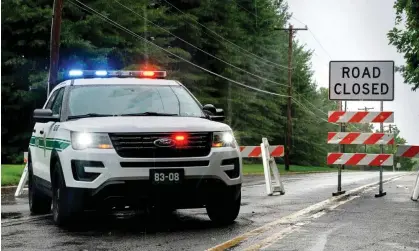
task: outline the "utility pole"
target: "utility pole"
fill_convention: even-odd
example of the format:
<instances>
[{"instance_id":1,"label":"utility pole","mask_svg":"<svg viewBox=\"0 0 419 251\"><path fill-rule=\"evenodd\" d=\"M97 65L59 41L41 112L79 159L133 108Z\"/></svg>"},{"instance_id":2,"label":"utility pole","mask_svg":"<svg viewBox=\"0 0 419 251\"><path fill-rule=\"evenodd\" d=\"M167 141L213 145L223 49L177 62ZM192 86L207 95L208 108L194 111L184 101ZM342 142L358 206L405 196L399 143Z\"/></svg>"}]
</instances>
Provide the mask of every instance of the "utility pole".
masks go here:
<instances>
[{"instance_id":1,"label":"utility pole","mask_svg":"<svg viewBox=\"0 0 419 251\"><path fill-rule=\"evenodd\" d=\"M369 110L375 109L371 107L366 107L366 106L363 108L358 108L358 110L364 110L366 112ZM369 124L365 124L365 132L368 132L368 128ZM364 145L364 152L367 153L367 145Z\"/></svg>"},{"instance_id":2,"label":"utility pole","mask_svg":"<svg viewBox=\"0 0 419 251\"><path fill-rule=\"evenodd\" d=\"M50 44L50 61L49 74L47 90L47 97L49 96L50 90L51 85L57 83L58 73L59 52L60 44L60 38L61 24L62 16L63 0L54 0L53 12L51 29Z\"/></svg>"},{"instance_id":3,"label":"utility pole","mask_svg":"<svg viewBox=\"0 0 419 251\"><path fill-rule=\"evenodd\" d=\"M290 158L291 146L292 124L291 110L292 100L292 62L293 40L293 36L296 31L301 30L307 30L307 27L303 28L295 28L290 23L289 28L279 28L275 30L281 30L288 31L289 35L288 58L288 91L287 114L287 135L285 151L285 170L289 172L290 164Z\"/></svg>"}]
</instances>

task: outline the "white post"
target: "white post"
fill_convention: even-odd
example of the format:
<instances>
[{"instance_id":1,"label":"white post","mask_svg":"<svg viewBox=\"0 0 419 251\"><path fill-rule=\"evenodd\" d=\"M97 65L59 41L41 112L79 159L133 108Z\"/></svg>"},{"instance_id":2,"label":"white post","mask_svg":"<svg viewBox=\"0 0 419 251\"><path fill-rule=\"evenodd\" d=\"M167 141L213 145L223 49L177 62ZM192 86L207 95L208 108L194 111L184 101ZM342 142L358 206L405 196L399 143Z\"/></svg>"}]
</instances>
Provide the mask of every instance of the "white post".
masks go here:
<instances>
[{"instance_id":1,"label":"white post","mask_svg":"<svg viewBox=\"0 0 419 251\"><path fill-rule=\"evenodd\" d=\"M20 180L17 188L15 193L15 197L17 197L21 195L23 191L23 189L28 179L28 165L26 164L24 169Z\"/></svg>"},{"instance_id":2,"label":"white post","mask_svg":"<svg viewBox=\"0 0 419 251\"><path fill-rule=\"evenodd\" d=\"M28 159L28 152L24 152L24 160L25 166L22 175L15 193L15 197L17 197L21 195L23 191L23 189L28 179L28 163L27 165Z\"/></svg>"},{"instance_id":3,"label":"white post","mask_svg":"<svg viewBox=\"0 0 419 251\"><path fill-rule=\"evenodd\" d=\"M271 176L269 168L269 158L268 160L269 154L269 148L267 151L267 148L264 143L262 143L260 144L262 157L264 172L265 177L266 189L267 195L271 195L273 194L272 187Z\"/></svg>"},{"instance_id":4,"label":"white post","mask_svg":"<svg viewBox=\"0 0 419 251\"><path fill-rule=\"evenodd\" d=\"M412 196L411 199L415 201L418 201L419 199L419 172L418 170L418 174L415 185L413 188Z\"/></svg>"},{"instance_id":5,"label":"white post","mask_svg":"<svg viewBox=\"0 0 419 251\"><path fill-rule=\"evenodd\" d=\"M270 154L269 152L267 157L268 159L269 169L273 174L275 182L275 185L273 186L272 193L278 192L282 195L286 194L285 193L285 191L284 187L280 178L280 176L274 157L270 156ZM263 142L268 152L269 151L270 153L270 146L268 141L267 138L262 138L262 142Z\"/></svg>"}]
</instances>

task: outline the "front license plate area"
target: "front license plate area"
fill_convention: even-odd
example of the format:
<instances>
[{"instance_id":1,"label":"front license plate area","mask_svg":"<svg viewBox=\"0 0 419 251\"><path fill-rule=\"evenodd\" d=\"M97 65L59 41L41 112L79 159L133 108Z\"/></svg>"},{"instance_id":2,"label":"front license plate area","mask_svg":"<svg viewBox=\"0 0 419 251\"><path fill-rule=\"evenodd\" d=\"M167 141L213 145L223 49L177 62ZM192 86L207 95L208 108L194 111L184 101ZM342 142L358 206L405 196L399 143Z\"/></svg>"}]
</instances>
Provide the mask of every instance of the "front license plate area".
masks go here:
<instances>
[{"instance_id":1,"label":"front license plate area","mask_svg":"<svg viewBox=\"0 0 419 251\"><path fill-rule=\"evenodd\" d=\"M150 179L152 184L155 185L165 185L180 184L183 182L184 176L184 169L151 169L150 172Z\"/></svg>"}]
</instances>

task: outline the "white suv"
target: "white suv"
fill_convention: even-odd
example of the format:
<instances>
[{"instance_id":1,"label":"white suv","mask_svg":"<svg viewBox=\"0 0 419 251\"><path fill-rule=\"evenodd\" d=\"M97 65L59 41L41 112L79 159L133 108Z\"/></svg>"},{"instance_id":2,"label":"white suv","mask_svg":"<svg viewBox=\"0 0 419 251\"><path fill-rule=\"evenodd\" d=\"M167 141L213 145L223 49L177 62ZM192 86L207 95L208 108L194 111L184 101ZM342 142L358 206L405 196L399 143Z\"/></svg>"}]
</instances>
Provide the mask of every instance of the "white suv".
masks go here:
<instances>
[{"instance_id":1,"label":"white suv","mask_svg":"<svg viewBox=\"0 0 419 251\"><path fill-rule=\"evenodd\" d=\"M241 200L242 162L238 145L229 126L221 122L224 118L223 110L210 105L202 106L192 94L180 83L174 80L165 80L166 72L144 71L70 71L71 78L57 85L52 91L44 107L34 111L35 124L29 147L29 202L31 212L36 214L47 213L52 209L54 222L58 225L66 224L85 209L99 209L148 208L153 212L170 211L183 208L198 208L205 207L211 220L224 224L232 223L239 213Z\"/></svg>"}]
</instances>

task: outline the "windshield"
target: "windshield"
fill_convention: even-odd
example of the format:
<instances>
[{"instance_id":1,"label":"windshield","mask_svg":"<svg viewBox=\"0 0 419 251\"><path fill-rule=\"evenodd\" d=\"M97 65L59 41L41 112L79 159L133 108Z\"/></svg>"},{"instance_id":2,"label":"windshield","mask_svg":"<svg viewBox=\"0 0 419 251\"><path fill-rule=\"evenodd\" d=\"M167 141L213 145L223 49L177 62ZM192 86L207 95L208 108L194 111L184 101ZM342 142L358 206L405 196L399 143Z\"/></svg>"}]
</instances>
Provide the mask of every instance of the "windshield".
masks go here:
<instances>
[{"instance_id":1,"label":"windshield","mask_svg":"<svg viewBox=\"0 0 419 251\"><path fill-rule=\"evenodd\" d=\"M199 117L204 116L200 107L196 100L181 86L145 85L92 85L87 86L74 86L70 92L69 101L69 116L78 116L88 114L106 114L118 116L122 115L144 113L158 113L171 114L188 117Z\"/></svg>"}]
</instances>

